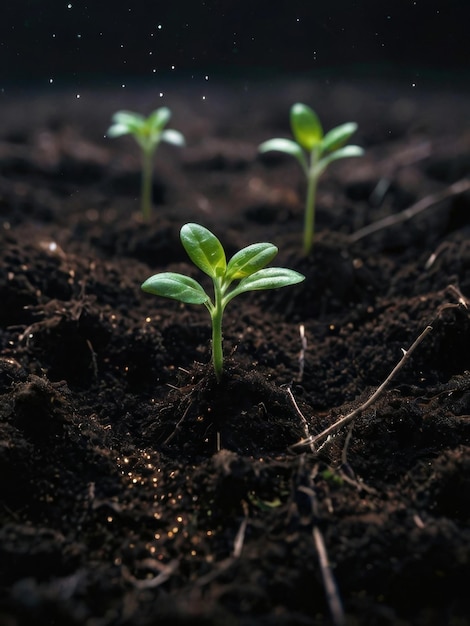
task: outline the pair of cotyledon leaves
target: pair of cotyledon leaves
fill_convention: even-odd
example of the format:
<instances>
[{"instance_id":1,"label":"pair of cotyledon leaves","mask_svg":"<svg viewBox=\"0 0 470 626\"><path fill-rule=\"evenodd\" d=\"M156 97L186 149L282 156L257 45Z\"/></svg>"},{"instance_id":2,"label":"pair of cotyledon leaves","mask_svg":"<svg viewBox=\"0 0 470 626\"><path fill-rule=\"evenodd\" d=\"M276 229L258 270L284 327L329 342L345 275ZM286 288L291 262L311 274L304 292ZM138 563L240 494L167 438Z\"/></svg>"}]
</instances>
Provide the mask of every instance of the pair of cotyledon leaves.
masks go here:
<instances>
[{"instance_id":1,"label":"pair of cotyledon leaves","mask_svg":"<svg viewBox=\"0 0 470 626\"><path fill-rule=\"evenodd\" d=\"M262 143L259 148L262 153L274 150L292 155L299 161L304 171L308 172L308 165L305 152L310 154L315 153L315 167L317 175L321 174L332 161L344 158L359 156L363 155L363 148L353 145L344 145L357 130L357 124L353 122L345 123L332 129L325 134L317 114L307 105L300 103L296 103L291 107L290 116L291 129L295 139L275 138Z\"/></svg>"},{"instance_id":2,"label":"pair of cotyledon leaves","mask_svg":"<svg viewBox=\"0 0 470 626\"><path fill-rule=\"evenodd\" d=\"M219 240L206 228L198 224L188 223L183 226L180 233L181 242L192 262L212 279L220 293L223 308L235 296L246 291L272 289L295 284L303 281L305 277L299 273L290 269L274 267L268 268L264 267L277 255L278 248L270 243L256 243L248 246L239 251L227 262L225 252ZM146 292L174 299L191 304L204 304L210 308L212 304L210 298L199 283L190 277L178 273L164 272L151 277L143 283L142 288ZM240 282L227 294L228 287L235 280Z\"/></svg>"},{"instance_id":3,"label":"pair of cotyledon leaves","mask_svg":"<svg viewBox=\"0 0 470 626\"><path fill-rule=\"evenodd\" d=\"M117 137L128 134L133 135L136 140L144 151L148 152L152 152L161 140L173 145L180 146L185 144L184 136L177 130L164 128L168 122L171 116L171 112L169 108L165 107L160 107L154 111L147 117L131 111L118 111L113 116L113 123L108 130L109 137Z\"/></svg>"}]
</instances>

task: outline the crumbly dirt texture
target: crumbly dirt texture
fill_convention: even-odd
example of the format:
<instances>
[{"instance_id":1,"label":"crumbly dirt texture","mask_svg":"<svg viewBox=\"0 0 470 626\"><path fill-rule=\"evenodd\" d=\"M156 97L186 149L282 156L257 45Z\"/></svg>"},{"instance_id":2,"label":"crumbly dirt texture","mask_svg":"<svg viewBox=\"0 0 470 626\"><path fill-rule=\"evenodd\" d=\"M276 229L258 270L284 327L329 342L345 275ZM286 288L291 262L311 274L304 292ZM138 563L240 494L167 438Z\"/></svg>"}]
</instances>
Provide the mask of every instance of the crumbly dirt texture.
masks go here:
<instances>
[{"instance_id":1,"label":"crumbly dirt texture","mask_svg":"<svg viewBox=\"0 0 470 626\"><path fill-rule=\"evenodd\" d=\"M158 92L142 88L119 93L82 90L80 100L71 93L4 96L0 129L0 624L7 626L59 625L114 626L186 625L191 626L314 626L342 623L341 602L349 626L464 626L470 614L470 308L470 193L451 191L470 172L469 96L430 88L419 91L373 84L324 86L301 79L260 84L211 86L202 96L184 85L170 84L166 101L174 113L170 125L184 132L188 144L183 150L162 144L155 158L154 213L148 224L139 216L139 153L131 138L106 139L112 113L122 107L146 113L163 104ZM210 321L206 310L142 293L140 283L158 271L180 271L210 286L189 262L178 237L185 222L202 223L218 236L229 255L251 242L272 241L280 250L273 264L296 269L307 276L304 283L277 291L245 294L229 303L224 320L225 374L218 385L210 367ZM289 136L288 111L295 100L315 107L327 129L353 119L360 125L354 140L366 149L365 157L333 163L319 184L315 248L306 259L300 251L305 185L298 163L280 154L257 155L258 143L275 136ZM433 327L378 399L346 426L315 446L295 446L308 435L317 434L368 400L428 324ZM413 216L360 238L357 234L366 225L395 215L437 192L445 198ZM323 542L329 567L320 560ZM334 586L329 590L324 577L330 573Z\"/></svg>"}]
</instances>

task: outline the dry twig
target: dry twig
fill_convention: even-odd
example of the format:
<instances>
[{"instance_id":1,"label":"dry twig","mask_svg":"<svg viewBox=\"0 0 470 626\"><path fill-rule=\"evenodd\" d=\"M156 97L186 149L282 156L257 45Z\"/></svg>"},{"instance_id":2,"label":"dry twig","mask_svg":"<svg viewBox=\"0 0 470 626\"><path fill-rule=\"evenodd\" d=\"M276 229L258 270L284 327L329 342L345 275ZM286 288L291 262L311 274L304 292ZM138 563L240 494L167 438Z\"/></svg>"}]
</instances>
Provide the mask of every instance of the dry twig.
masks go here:
<instances>
[{"instance_id":1,"label":"dry twig","mask_svg":"<svg viewBox=\"0 0 470 626\"><path fill-rule=\"evenodd\" d=\"M321 531L317 522L319 514L316 496L313 488L301 485L297 489L307 495L309 499L313 522L312 529L312 534L316 552L317 550L319 564L326 597L332 620L333 626L344 626L345 622L345 616L341 600L334 575L329 560L325 542Z\"/></svg>"},{"instance_id":2,"label":"dry twig","mask_svg":"<svg viewBox=\"0 0 470 626\"><path fill-rule=\"evenodd\" d=\"M350 423L372 405L379 398L396 375L410 358L413 352L433 329L432 325L428 325L415 340L407 351L402 348L403 356L393 369L389 375L369 398L369 399L351 412L334 423L316 435L309 436L293 445L292 448L296 448L305 446L309 446L312 452L317 444L326 439L340 430ZM470 313L470 299L466 298L456 285L449 285L446 290L449 293L458 301L455 303L447 302L440 306L434 319L432 324L439 318L445 310L458 308L463 309ZM308 431L308 424L294 400L292 393L288 391L290 396L296 410L300 415L304 423L304 430Z\"/></svg>"},{"instance_id":3,"label":"dry twig","mask_svg":"<svg viewBox=\"0 0 470 626\"><path fill-rule=\"evenodd\" d=\"M391 215L370 224L360 229L351 235L349 239L353 243L379 231L394 225L408 220L434 205L450 197L461 194L470 190L470 179L464 178L454 183L444 190L431 194L420 200L410 207L397 214Z\"/></svg>"},{"instance_id":4,"label":"dry twig","mask_svg":"<svg viewBox=\"0 0 470 626\"><path fill-rule=\"evenodd\" d=\"M402 348L403 356L389 375L370 397L367 401L362 404L347 415L343 417L318 434L302 440L291 447L294 448L305 446L315 446L321 441L327 438L340 430L361 414L378 399L395 376L402 368L409 359L416 348L432 330L433 326L427 326L413 343L407 351Z\"/></svg>"},{"instance_id":5,"label":"dry twig","mask_svg":"<svg viewBox=\"0 0 470 626\"><path fill-rule=\"evenodd\" d=\"M305 327L302 323L299 327L299 331L301 343L301 348L299 354L299 367L298 382L302 381L304 373L305 361L305 355L307 348L307 339L305 333Z\"/></svg>"},{"instance_id":6,"label":"dry twig","mask_svg":"<svg viewBox=\"0 0 470 626\"><path fill-rule=\"evenodd\" d=\"M208 584L217 578L217 577L230 568L230 566L240 558L245 538L246 529L248 522L248 508L244 502L244 517L241 522L240 526L235 537L232 554L218 563L214 569L204 576L200 577L196 582L198 587L202 587Z\"/></svg>"}]
</instances>

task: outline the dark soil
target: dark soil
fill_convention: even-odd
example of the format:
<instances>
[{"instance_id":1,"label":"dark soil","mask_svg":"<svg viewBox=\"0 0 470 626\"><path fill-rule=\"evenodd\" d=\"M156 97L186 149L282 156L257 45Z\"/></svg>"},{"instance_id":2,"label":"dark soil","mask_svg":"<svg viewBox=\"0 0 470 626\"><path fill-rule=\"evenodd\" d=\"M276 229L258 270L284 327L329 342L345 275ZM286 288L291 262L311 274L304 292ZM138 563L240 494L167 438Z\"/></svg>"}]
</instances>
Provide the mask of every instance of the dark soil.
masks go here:
<instances>
[{"instance_id":1,"label":"dark soil","mask_svg":"<svg viewBox=\"0 0 470 626\"><path fill-rule=\"evenodd\" d=\"M170 84L165 102L173 109L172 125L186 134L187 148L161 147L155 159L154 218L145 224L138 213L139 155L131 138L109 140L104 136L113 112L121 107L147 112L163 103L158 93L144 90L110 93L4 95L0 125L0 395L0 624L7 626L64 625L324 625L332 622L320 560L318 538L323 538L338 594L350 626L464 625L470 622L470 311L463 306L470 295L470 193L454 194L410 219L356 240L351 235L369 223L397 213L466 176L470 169L469 96L433 90L405 91L379 85L321 87L308 82L295 81L254 86L220 85L201 94ZM229 254L255 241L271 241L280 248L276 263L305 273L305 283L274 292L245 294L229 304L224 325L226 369L220 385L211 372L209 317L204 307L187 306L143 293L139 284L157 271L182 271L202 280L179 243L179 228L187 221L199 222L217 233ZM351 119L360 123L355 141L366 148L366 157L333 164L319 185L316 246L307 259L301 253L304 183L297 163L276 153L258 157L257 144L273 136L288 136L288 109L295 100L312 104L328 128ZM294 444L334 423L369 398L428 324L433 327L382 395L351 424L314 450ZM302 362L300 329L303 324L308 345Z\"/></svg>"}]
</instances>

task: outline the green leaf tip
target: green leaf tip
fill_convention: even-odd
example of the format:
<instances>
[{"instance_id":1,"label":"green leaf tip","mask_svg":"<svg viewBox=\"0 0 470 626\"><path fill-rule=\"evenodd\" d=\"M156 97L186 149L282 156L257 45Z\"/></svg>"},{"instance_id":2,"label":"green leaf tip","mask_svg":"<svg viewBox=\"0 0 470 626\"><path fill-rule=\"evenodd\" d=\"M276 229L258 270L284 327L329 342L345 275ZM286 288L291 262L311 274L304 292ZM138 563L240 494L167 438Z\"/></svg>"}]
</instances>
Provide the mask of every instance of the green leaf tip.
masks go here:
<instances>
[{"instance_id":1,"label":"green leaf tip","mask_svg":"<svg viewBox=\"0 0 470 626\"><path fill-rule=\"evenodd\" d=\"M148 293L173 299L189 304L203 304L209 300L209 298L201 286L196 280L181 274L169 272L164 272L150 277L141 285L141 289Z\"/></svg>"},{"instance_id":2,"label":"green leaf tip","mask_svg":"<svg viewBox=\"0 0 470 626\"><path fill-rule=\"evenodd\" d=\"M277 255L278 251L277 247L270 243L257 243L246 247L235 254L229 261L226 272L226 279L231 281L241 279L252 274L266 265Z\"/></svg>"},{"instance_id":3,"label":"green leaf tip","mask_svg":"<svg viewBox=\"0 0 470 626\"><path fill-rule=\"evenodd\" d=\"M316 113L307 105L300 103L296 103L291 107L290 116L291 127L294 136L299 145L310 153L315 148L320 145L323 138L323 129L320 121Z\"/></svg>"},{"instance_id":4,"label":"green leaf tip","mask_svg":"<svg viewBox=\"0 0 470 626\"><path fill-rule=\"evenodd\" d=\"M191 260L196 266L213 279L221 276L225 273L226 267L226 259L224 250L220 242L215 235L206 228L196 223L188 223L181 228L180 237L182 244Z\"/></svg>"}]
</instances>

